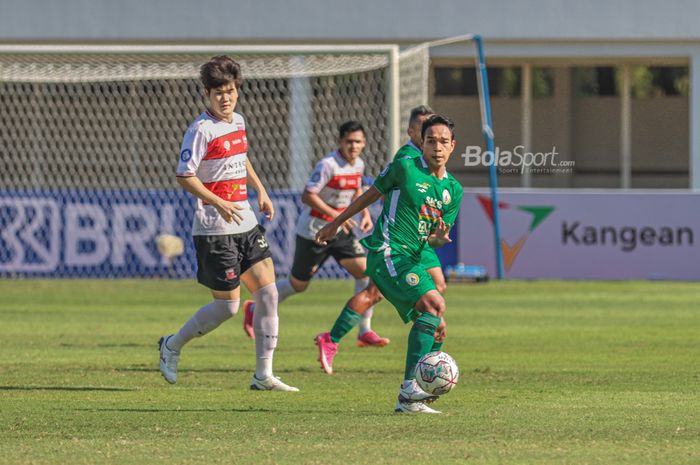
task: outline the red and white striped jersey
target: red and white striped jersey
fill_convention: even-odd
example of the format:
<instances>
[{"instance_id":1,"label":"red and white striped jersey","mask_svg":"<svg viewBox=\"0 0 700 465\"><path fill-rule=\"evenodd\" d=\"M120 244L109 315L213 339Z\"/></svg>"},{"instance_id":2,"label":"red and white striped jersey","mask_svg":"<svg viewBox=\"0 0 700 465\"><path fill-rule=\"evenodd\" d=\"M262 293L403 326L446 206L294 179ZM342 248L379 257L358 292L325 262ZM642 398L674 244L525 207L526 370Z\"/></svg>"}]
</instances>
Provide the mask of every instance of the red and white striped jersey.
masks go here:
<instances>
[{"instance_id":1,"label":"red and white striped jersey","mask_svg":"<svg viewBox=\"0 0 700 465\"><path fill-rule=\"evenodd\" d=\"M179 162L176 173L180 177L197 176L205 187L223 199L234 202L243 208L238 212L244 217L240 224L226 222L214 207L198 199L193 220L192 235L221 235L247 232L257 225L257 219L248 201L247 190L247 171L246 164L248 148L244 118L235 112L231 123L218 119L207 111L197 117L187 130L182 143Z\"/></svg>"},{"instance_id":2,"label":"red and white striped jersey","mask_svg":"<svg viewBox=\"0 0 700 465\"><path fill-rule=\"evenodd\" d=\"M340 212L349 206L358 189L361 185L362 176L364 171L364 162L359 158L351 165L337 150L327 155L319 161L306 184L306 190L319 196L327 205ZM332 218L306 205L297 222L296 234L308 239L314 239L316 232L328 223Z\"/></svg>"}]
</instances>

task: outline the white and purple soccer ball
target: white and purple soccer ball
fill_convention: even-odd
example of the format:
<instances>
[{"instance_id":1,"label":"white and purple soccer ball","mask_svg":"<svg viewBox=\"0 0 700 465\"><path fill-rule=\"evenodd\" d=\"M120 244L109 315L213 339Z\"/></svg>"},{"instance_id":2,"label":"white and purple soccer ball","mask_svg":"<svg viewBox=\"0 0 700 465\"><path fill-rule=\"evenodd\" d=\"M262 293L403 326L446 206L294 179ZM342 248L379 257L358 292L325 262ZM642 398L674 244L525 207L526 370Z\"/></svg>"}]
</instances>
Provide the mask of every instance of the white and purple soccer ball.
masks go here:
<instances>
[{"instance_id":1,"label":"white and purple soccer ball","mask_svg":"<svg viewBox=\"0 0 700 465\"><path fill-rule=\"evenodd\" d=\"M426 354L417 362L415 374L417 382L421 389L432 395L441 395L450 391L457 383L459 376L459 369L453 358L448 353L438 351Z\"/></svg>"}]
</instances>

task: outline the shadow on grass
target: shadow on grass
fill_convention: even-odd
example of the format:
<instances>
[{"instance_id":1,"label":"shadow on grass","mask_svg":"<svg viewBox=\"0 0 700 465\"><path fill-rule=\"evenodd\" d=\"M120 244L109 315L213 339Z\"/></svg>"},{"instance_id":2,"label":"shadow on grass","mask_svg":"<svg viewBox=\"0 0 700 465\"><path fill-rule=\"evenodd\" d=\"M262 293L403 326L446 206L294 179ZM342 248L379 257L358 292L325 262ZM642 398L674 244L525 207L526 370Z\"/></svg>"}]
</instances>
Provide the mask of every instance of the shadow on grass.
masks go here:
<instances>
[{"instance_id":1,"label":"shadow on grass","mask_svg":"<svg viewBox=\"0 0 700 465\"><path fill-rule=\"evenodd\" d=\"M77 391L81 392L86 391L105 391L109 392L122 391L136 391L139 389L131 388L109 387L76 386L34 386L30 385L28 386L0 386L0 391L10 391L14 390L21 391L36 391L40 390L61 391Z\"/></svg>"},{"instance_id":2,"label":"shadow on grass","mask_svg":"<svg viewBox=\"0 0 700 465\"><path fill-rule=\"evenodd\" d=\"M216 368L210 367L208 368L178 368L178 373L252 373L253 367ZM381 369L366 369L350 368L348 369L343 369L338 373L351 374L375 374L379 375L392 374L398 374L399 372L397 368L383 370ZM275 369L275 373L322 373L320 366L315 365L292 368ZM159 372L158 367L148 366L131 366L129 367L121 367L110 369L119 372Z\"/></svg>"},{"instance_id":3,"label":"shadow on grass","mask_svg":"<svg viewBox=\"0 0 700 465\"><path fill-rule=\"evenodd\" d=\"M181 412L185 413L198 412L210 412L214 413L221 412L250 413L273 412L278 411L276 410L263 408L224 408L220 409L210 408L186 408L182 409L176 408L102 408L97 409L93 408L87 408L83 409L75 409L80 411L103 412L122 412L145 413Z\"/></svg>"}]
</instances>

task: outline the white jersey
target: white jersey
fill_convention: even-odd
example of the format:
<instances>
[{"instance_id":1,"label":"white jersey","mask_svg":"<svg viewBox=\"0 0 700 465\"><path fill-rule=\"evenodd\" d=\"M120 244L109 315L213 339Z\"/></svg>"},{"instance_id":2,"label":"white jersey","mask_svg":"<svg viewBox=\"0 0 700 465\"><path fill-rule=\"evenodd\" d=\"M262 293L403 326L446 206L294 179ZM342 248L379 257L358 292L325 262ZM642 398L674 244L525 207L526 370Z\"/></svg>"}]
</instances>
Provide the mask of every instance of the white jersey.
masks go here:
<instances>
[{"instance_id":1,"label":"white jersey","mask_svg":"<svg viewBox=\"0 0 700 465\"><path fill-rule=\"evenodd\" d=\"M361 186L361 181L364 170L364 162L358 157L352 165L344 159L338 151L334 151L319 161L306 184L306 190L319 196L323 202L339 212L347 208L350 204L357 191ZM317 232L334 218L313 209L306 205L297 222L296 232L299 236L313 240Z\"/></svg>"},{"instance_id":2,"label":"white jersey","mask_svg":"<svg viewBox=\"0 0 700 465\"><path fill-rule=\"evenodd\" d=\"M243 218L240 224L226 222L214 207L198 198L197 200L192 229L192 235L218 235L237 234L249 231L257 225L257 219L248 201L247 190L247 170L246 165L248 148L244 118L235 112L231 123L218 119L207 111L198 116L185 133L181 148L180 158L177 170L177 176L182 177L196 176L203 183L205 187L221 198L233 202L243 208L239 212Z\"/></svg>"}]
</instances>

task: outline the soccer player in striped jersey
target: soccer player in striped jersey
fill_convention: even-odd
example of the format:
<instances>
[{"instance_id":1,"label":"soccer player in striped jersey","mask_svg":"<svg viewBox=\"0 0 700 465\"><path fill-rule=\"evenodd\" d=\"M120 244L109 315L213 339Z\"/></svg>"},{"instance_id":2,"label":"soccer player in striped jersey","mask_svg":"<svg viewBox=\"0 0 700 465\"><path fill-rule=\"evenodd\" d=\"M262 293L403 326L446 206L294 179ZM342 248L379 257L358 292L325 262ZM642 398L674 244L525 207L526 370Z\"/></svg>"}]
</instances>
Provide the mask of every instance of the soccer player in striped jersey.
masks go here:
<instances>
[{"instance_id":1,"label":"soccer player in striped jersey","mask_svg":"<svg viewBox=\"0 0 700 465\"><path fill-rule=\"evenodd\" d=\"M329 257L333 257L339 265L355 278L355 293L367 288L370 279L365 276L366 255L353 230L357 224L351 217L341 224L337 237L322 246L315 242L315 235L324 226L335 218L356 198L362 193L361 179L364 172L364 162L360 157L366 144L366 135L362 125L355 121L346 121L338 127L338 148L319 161L307 182L302 198L305 207L298 219L296 229L296 245L293 263L289 278L277 281L277 288L280 302L292 295L305 291L315 273ZM389 339L381 337L371 329L372 306L364 312L359 327L357 345L361 347L382 347L389 343ZM245 318L243 324L244 330L250 337L255 338L252 323L256 305L253 301L244 302ZM360 231L367 233L372 229L372 221L368 211L361 211Z\"/></svg>"},{"instance_id":2,"label":"soccer player in striped jersey","mask_svg":"<svg viewBox=\"0 0 700 465\"><path fill-rule=\"evenodd\" d=\"M331 370L338 342L357 322L366 308L374 303L373 296L379 292L394 305L404 323L414 322L408 337L404 381L400 388L395 411L411 413L440 413L425 404L437 398L421 390L415 380L415 367L419 359L428 352L440 350L446 334L445 313L445 301L421 260L421 253L424 247L439 247L450 242L449 229L455 222L462 196L462 186L446 171L446 165L455 147L454 126L450 120L440 115L432 115L422 124L423 156L415 158L402 158L394 161L381 172L374 184L342 213L317 233L316 240L322 244L334 237L340 224L357 213L391 192L391 197L387 199L372 235L361 241L368 251L366 275L371 279L370 285L348 301L329 332L320 334L316 337L322 368Z\"/></svg>"},{"instance_id":3,"label":"soccer player in striped jersey","mask_svg":"<svg viewBox=\"0 0 700 465\"><path fill-rule=\"evenodd\" d=\"M253 324L256 337L256 366L250 388L256 390L299 391L274 376L272 368L273 355L278 339L277 293L273 263L264 233L248 201L248 187L257 191L260 211L271 219L274 214L273 205L248 156L248 147L244 117L234 111L242 82L240 66L228 56L216 56L199 68L209 108L197 117L185 133L176 173L178 183L197 199L192 229L198 264L197 281L210 289L213 300L202 307L175 333L160 339L160 372L171 385L177 381L177 367L181 350L193 338L205 335L236 314L240 303L240 282L244 283L255 299L257 310Z\"/></svg>"}]
</instances>

